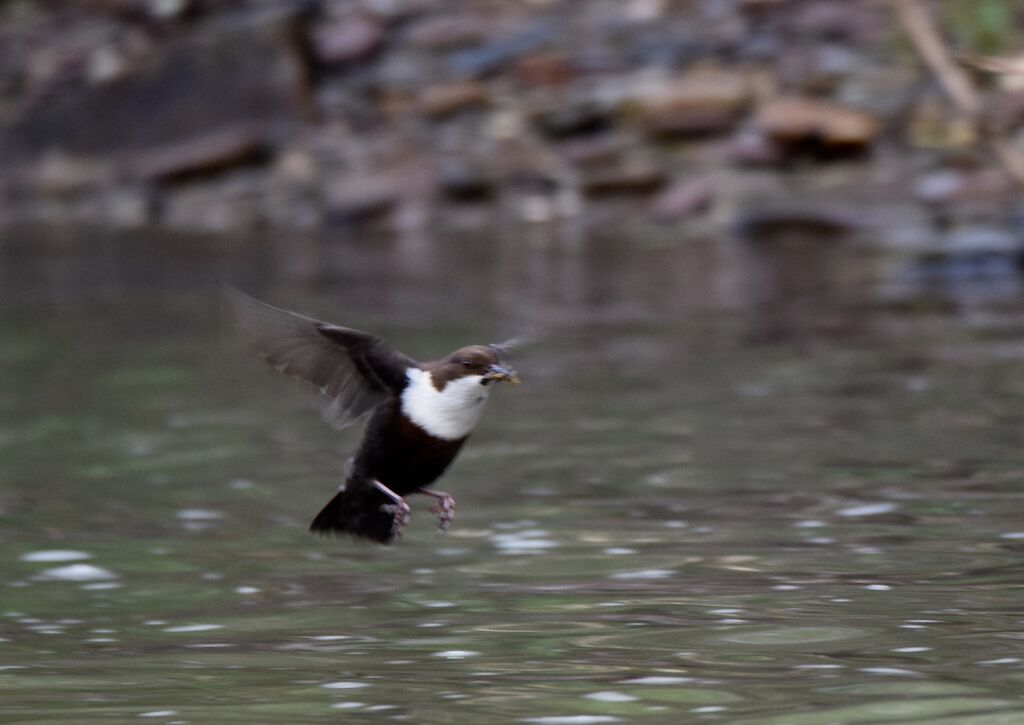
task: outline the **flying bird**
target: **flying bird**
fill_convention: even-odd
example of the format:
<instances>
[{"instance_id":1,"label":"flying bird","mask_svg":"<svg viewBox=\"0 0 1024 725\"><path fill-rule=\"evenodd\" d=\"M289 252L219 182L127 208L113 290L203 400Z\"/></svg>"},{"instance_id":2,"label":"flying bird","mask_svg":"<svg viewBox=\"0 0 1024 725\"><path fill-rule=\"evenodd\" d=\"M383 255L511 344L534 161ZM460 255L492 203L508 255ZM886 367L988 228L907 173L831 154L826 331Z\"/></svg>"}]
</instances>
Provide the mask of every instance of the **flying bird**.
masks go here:
<instances>
[{"instance_id":1,"label":"flying bird","mask_svg":"<svg viewBox=\"0 0 1024 725\"><path fill-rule=\"evenodd\" d=\"M411 510L404 497L418 492L436 499L430 510L439 516L439 530L446 531L454 516L454 500L450 494L428 488L444 473L474 429L488 399L492 382L519 383L519 377L504 361L510 343L466 346L432 362L417 362L377 336L273 307L233 289L226 292L240 335L246 344L278 371L314 385L327 403L325 414L339 428L367 418L363 439L349 462L344 484L313 520L309 530L318 533L344 533L382 543L390 543L409 522Z\"/></svg>"}]
</instances>

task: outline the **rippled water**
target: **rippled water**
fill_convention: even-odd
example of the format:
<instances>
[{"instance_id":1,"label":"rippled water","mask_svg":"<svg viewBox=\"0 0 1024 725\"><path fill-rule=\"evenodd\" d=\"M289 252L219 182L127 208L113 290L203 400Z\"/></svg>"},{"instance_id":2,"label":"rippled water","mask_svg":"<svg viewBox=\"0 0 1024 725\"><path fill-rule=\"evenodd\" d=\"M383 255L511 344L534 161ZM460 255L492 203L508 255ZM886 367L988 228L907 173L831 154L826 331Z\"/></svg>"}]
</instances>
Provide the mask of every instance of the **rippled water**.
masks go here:
<instances>
[{"instance_id":1,"label":"rippled water","mask_svg":"<svg viewBox=\"0 0 1024 725\"><path fill-rule=\"evenodd\" d=\"M441 264L430 249L334 245L324 251L320 283L275 275L265 247L198 256L195 245L109 243L90 260L61 248L26 255L6 249L0 326L0 721L295 722L319 719L471 723L715 722L801 725L901 722L998 724L1024 722L1024 425L1024 318L1008 305L930 313L937 306L800 304L766 338L763 312L744 306L728 266L713 253L653 246L621 259L590 249L524 245L518 254L453 243ZM443 483L459 502L451 533L438 537L425 501L414 501L413 522L402 541L389 549L309 536L305 525L338 484L343 458L357 439L324 426L289 382L239 362L220 325L216 283L224 278L281 304L381 331L418 357L530 327L541 341L517 363L526 384L494 395L483 425Z\"/></svg>"}]
</instances>

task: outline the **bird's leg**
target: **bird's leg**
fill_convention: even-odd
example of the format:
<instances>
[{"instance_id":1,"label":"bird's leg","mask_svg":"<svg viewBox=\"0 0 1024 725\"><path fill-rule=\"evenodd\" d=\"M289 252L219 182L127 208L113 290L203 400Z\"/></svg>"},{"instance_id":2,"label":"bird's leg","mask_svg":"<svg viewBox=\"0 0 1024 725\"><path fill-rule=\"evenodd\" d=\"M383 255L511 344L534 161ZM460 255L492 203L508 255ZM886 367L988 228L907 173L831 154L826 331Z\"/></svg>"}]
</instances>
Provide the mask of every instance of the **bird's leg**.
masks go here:
<instances>
[{"instance_id":1,"label":"bird's leg","mask_svg":"<svg viewBox=\"0 0 1024 725\"><path fill-rule=\"evenodd\" d=\"M392 533L397 536L401 531L409 522L411 517L411 509L404 499L379 481L373 479L373 485L390 499L393 503L389 504L385 504L380 507L381 511L392 515L393 519L392 526Z\"/></svg>"},{"instance_id":2,"label":"bird's leg","mask_svg":"<svg viewBox=\"0 0 1024 725\"><path fill-rule=\"evenodd\" d=\"M454 517L455 501L453 497L447 493L439 491L432 491L422 488L415 492L430 496L436 499L436 503L428 509L439 516L438 529L443 533L447 531Z\"/></svg>"}]
</instances>

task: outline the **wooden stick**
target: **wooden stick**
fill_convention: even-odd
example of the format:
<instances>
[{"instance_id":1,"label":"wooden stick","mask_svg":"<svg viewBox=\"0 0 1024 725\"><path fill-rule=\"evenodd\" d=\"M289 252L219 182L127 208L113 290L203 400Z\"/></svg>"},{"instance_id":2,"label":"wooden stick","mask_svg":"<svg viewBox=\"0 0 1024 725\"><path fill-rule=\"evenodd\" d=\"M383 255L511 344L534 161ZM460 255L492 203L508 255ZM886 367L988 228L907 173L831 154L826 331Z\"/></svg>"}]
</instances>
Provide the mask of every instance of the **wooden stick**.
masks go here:
<instances>
[{"instance_id":1,"label":"wooden stick","mask_svg":"<svg viewBox=\"0 0 1024 725\"><path fill-rule=\"evenodd\" d=\"M969 75L956 64L930 15L921 0L893 0L899 15L902 26L925 64L934 75L947 94L961 111L979 122L982 108L979 95ZM991 150L1009 175L1024 186L1024 156L1003 137L983 128Z\"/></svg>"},{"instance_id":2,"label":"wooden stick","mask_svg":"<svg viewBox=\"0 0 1024 725\"><path fill-rule=\"evenodd\" d=\"M918 0L895 0L896 6L902 25L921 58L937 78L945 91L963 112L974 115L980 111L979 97L969 76L955 63L935 25L923 4Z\"/></svg>"}]
</instances>

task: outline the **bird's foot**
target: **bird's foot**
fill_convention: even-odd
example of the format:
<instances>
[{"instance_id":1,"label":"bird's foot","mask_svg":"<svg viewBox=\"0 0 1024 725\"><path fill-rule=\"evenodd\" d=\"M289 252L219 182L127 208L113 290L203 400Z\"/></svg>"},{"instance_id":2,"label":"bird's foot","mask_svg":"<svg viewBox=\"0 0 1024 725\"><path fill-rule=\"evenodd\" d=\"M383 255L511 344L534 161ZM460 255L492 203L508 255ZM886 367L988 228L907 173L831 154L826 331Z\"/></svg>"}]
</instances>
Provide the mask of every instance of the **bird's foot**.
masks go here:
<instances>
[{"instance_id":1,"label":"bird's foot","mask_svg":"<svg viewBox=\"0 0 1024 725\"><path fill-rule=\"evenodd\" d=\"M403 528L408 525L411 519L411 507L403 500L400 499L394 503L382 505L379 510L392 516L392 535L396 536L400 535Z\"/></svg>"},{"instance_id":2,"label":"bird's foot","mask_svg":"<svg viewBox=\"0 0 1024 725\"><path fill-rule=\"evenodd\" d=\"M441 533L446 533L450 525L454 518L455 508L455 500L450 494L443 492L437 492L421 489L418 492L435 498L436 503L430 507L430 511L438 515L438 528Z\"/></svg>"},{"instance_id":3,"label":"bird's foot","mask_svg":"<svg viewBox=\"0 0 1024 725\"><path fill-rule=\"evenodd\" d=\"M391 514L393 518L391 532L393 536L398 536L403 528L409 524L411 517L411 508L402 497L390 489L379 481L373 480L373 486L386 495L393 503L381 505L380 510L385 513Z\"/></svg>"}]
</instances>

